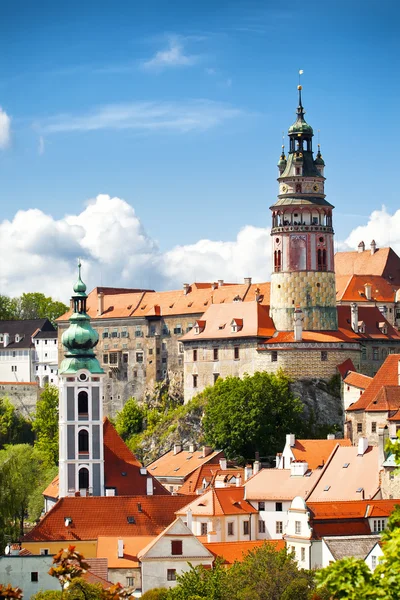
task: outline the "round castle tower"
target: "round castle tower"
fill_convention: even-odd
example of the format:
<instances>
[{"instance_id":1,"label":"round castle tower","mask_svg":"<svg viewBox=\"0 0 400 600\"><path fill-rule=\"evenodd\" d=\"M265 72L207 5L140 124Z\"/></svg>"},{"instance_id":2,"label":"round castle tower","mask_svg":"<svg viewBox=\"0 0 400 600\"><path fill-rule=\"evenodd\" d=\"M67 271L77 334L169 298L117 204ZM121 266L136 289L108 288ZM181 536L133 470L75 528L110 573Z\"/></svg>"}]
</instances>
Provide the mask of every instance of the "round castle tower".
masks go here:
<instances>
[{"instance_id":1,"label":"round castle tower","mask_svg":"<svg viewBox=\"0 0 400 600\"><path fill-rule=\"evenodd\" d=\"M334 233L332 225L332 205L326 201L324 191L324 163L319 146L316 158L314 160L312 148L313 128L305 122L301 94L302 87L298 85L299 101L296 121L289 129L288 134L290 142L288 157L285 156L284 147L278 164L279 172L279 193L277 202L270 208L272 212L272 227L271 232L272 242L273 272L271 276L271 294L270 313L277 330L285 331L294 330L294 312L297 305L303 311L303 330L337 330L337 319L334 264Z\"/></svg>"}]
</instances>

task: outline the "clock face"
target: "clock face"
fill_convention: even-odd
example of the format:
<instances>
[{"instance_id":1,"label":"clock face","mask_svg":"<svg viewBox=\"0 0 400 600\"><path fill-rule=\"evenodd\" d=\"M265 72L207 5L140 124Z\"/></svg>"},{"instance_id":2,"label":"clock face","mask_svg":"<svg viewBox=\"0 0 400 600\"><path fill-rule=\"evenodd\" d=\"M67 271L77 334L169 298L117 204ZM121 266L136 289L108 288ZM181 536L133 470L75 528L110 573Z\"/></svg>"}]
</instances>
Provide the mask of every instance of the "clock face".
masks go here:
<instances>
[{"instance_id":1,"label":"clock face","mask_svg":"<svg viewBox=\"0 0 400 600\"><path fill-rule=\"evenodd\" d=\"M318 192L319 188L319 187L316 183L313 187L313 191L316 192Z\"/></svg>"}]
</instances>

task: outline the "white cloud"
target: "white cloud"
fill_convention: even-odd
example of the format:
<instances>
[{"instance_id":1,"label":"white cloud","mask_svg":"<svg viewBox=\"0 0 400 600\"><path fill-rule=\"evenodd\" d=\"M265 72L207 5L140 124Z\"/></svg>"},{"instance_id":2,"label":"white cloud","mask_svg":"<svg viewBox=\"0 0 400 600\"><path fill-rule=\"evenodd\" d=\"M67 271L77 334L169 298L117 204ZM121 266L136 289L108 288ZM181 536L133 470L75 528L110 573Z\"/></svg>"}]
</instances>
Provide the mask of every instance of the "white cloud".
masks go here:
<instances>
[{"instance_id":1,"label":"white cloud","mask_svg":"<svg viewBox=\"0 0 400 600\"><path fill-rule=\"evenodd\" d=\"M150 59L142 63L142 67L147 70L158 71L166 68L177 67L191 66L197 63L200 57L196 55L190 55L185 53L184 46L181 38L177 36L169 37L168 47L166 49L159 51Z\"/></svg>"},{"instance_id":2,"label":"white cloud","mask_svg":"<svg viewBox=\"0 0 400 600\"><path fill-rule=\"evenodd\" d=\"M133 207L120 198L102 194L89 201L80 213L56 219L37 209L17 212L12 220L0 222L0 254L8 259L3 261L0 273L0 294L18 295L25 291L41 291L67 302L75 280L77 257L82 257L84 279L90 289L98 285L163 289L176 289L181 287L183 282L224 280L228 282L242 281L244 277L252 277L255 282L270 280L271 264L270 229L247 225L243 227L233 241L223 241L203 239L191 244L174 247L165 253L161 253L156 243L146 232ZM341 249L355 249L362 239L367 245L375 238L379 248L390 244L400 255L400 209L391 216L384 207L371 213L368 224L352 231L344 242L338 242Z\"/></svg>"},{"instance_id":3,"label":"white cloud","mask_svg":"<svg viewBox=\"0 0 400 600\"><path fill-rule=\"evenodd\" d=\"M35 123L36 128L43 133L51 134L63 132L93 131L105 129L111 129L115 130L130 129L142 132L178 132L183 133L191 131L208 129L217 125L228 119L234 118L243 114L241 110L226 104L209 100L193 100L180 103L169 102L153 102L114 104L97 107L85 114L80 115L72 114L60 114Z\"/></svg>"},{"instance_id":4,"label":"white cloud","mask_svg":"<svg viewBox=\"0 0 400 600\"><path fill-rule=\"evenodd\" d=\"M11 135L11 119L5 111L0 107L0 148L2 149L6 148L9 144Z\"/></svg>"},{"instance_id":5,"label":"white cloud","mask_svg":"<svg viewBox=\"0 0 400 600\"><path fill-rule=\"evenodd\" d=\"M400 256L400 209L391 215L384 206L379 210L373 211L369 217L368 223L364 226L360 226L353 229L345 241L338 243L338 247L342 250L350 249L354 251L362 240L368 249L370 242L374 239L378 247L391 246Z\"/></svg>"}]
</instances>

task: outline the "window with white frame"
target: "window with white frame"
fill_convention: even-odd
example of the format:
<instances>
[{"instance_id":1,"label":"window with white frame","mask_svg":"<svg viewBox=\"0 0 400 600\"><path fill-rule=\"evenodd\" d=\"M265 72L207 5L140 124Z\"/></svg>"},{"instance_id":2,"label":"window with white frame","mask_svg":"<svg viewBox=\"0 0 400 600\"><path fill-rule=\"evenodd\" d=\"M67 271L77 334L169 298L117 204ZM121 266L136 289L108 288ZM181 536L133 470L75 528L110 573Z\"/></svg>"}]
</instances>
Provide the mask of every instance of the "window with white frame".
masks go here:
<instances>
[{"instance_id":1,"label":"window with white frame","mask_svg":"<svg viewBox=\"0 0 400 600\"><path fill-rule=\"evenodd\" d=\"M283 522L281 521L277 521L276 524L276 533L278 534L282 534L283 532Z\"/></svg>"},{"instance_id":2,"label":"window with white frame","mask_svg":"<svg viewBox=\"0 0 400 600\"><path fill-rule=\"evenodd\" d=\"M295 521L295 534L297 535L301 534L301 522L299 521Z\"/></svg>"},{"instance_id":3,"label":"window with white frame","mask_svg":"<svg viewBox=\"0 0 400 600\"><path fill-rule=\"evenodd\" d=\"M265 521L261 520L259 520L258 523L258 529L259 533L264 534L266 531Z\"/></svg>"}]
</instances>

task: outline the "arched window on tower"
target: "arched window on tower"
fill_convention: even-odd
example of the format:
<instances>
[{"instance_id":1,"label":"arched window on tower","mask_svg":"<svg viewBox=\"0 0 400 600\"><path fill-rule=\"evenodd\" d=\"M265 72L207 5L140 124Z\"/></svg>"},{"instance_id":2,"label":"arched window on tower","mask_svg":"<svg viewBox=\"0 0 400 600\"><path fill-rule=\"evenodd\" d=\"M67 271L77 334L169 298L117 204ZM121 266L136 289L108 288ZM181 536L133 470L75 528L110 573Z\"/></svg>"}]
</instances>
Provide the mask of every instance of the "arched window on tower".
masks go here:
<instances>
[{"instance_id":1,"label":"arched window on tower","mask_svg":"<svg viewBox=\"0 0 400 600\"><path fill-rule=\"evenodd\" d=\"M88 469L86 467L79 469L79 488L80 490L85 489L86 491L89 487L89 473Z\"/></svg>"},{"instance_id":2,"label":"arched window on tower","mask_svg":"<svg viewBox=\"0 0 400 600\"><path fill-rule=\"evenodd\" d=\"M87 430L85 429L80 429L78 435L78 450L79 454L88 454L89 452L89 434Z\"/></svg>"},{"instance_id":3,"label":"arched window on tower","mask_svg":"<svg viewBox=\"0 0 400 600\"><path fill-rule=\"evenodd\" d=\"M274 271L276 272L280 272L281 270L281 250L276 250L274 253Z\"/></svg>"},{"instance_id":4,"label":"arched window on tower","mask_svg":"<svg viewBox=\"0 0 400 600\"><path fill-rule=\"evenodd\" d=\"M80 391L78 394L78 418L80 419L84 418L88 416L88 393L85 391Z\"/></svg>"},{"instance_id":5,"label":"arched window on tower","mask_svg":"<svg viewBox=\"0 0 400 600\"><path fill-rule=\"evenodd\" d=\"M317 265L318 271L325 271L327 270L326 253L326 249L318 249L317 259Z\"/></svg>"}]
</instances>

